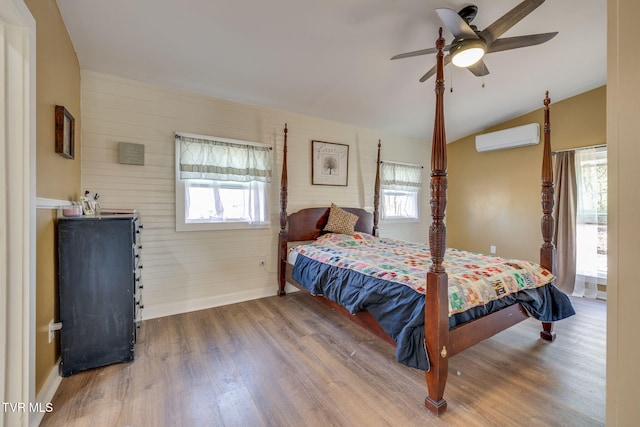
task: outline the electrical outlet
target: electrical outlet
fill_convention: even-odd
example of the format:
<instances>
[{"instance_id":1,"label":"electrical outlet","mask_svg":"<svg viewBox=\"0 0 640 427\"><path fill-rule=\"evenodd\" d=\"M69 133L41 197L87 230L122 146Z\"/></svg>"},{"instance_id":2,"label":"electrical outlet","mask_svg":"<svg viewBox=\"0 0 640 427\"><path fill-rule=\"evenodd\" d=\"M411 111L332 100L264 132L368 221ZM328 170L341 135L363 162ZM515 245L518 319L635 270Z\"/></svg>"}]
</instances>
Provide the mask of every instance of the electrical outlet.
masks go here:
<instances>
[{"instance_id":1,"label":"electrical outlet","mask_svg":"<svg viewBox=\"0 0 640 427\"><path fill-rule=\"evenodd\" d=\"M48 325L48 342L50 343L54 340L55 336L54 332L61 329L62 327L62 323L58 322L59 323L55 323L53 319L51 319Z\"/></svg>"},{"instance_id":2,"label":"electrical outlet","mask_svg":"<svg viewBox=\"0 0 640 427\"><path fill-rule=\"evenodd\" d=\"M260 266L264 266L265 264L265 257L264 255L260 255L259 258L259 264Z\"/></svg>"},{"instance_id":3,"label":"electrical outlet","mask_svg":"<svg viewBox=\"0 0 640 427\"><path fill-rule=\"evenodd\" d=\"M53 327L54 323L54 321L55 320L51 319L48 326L48 343L51 343L54 339L55 336Z\"/></svg>"},{"instance_id":4,"label":"electrical outlet","mask_svg":"<svg viewBox=\"0 0 640 427\"><path fill-rule=\"evenodd\" d=\"M495 245L491 245L490 248L490 253L492 254L496 254L496 247Z\"/></svg>"}]
</instances>

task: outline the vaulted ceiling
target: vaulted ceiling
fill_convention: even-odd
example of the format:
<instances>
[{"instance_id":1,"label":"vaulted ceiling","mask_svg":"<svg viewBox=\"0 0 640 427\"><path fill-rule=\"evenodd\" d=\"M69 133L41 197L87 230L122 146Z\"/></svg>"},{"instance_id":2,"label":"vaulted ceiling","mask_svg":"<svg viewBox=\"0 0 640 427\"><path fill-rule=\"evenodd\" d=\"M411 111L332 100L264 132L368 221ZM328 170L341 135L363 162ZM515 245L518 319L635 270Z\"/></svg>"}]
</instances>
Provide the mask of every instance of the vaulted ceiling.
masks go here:
<instances>
[{"instance_id":1,"label":"vaulted ceiling","mask_svg":"<svg viewBox=\"0 0 640 427\"><path fill-rule=\"evenodd\" d=\"M434 77L422 84L417 80L435 64L435 54L390 61L394 54L433 47L442 23L434 9L444 7L457 11L471 3L454 0L270 0L207 1L203 0L56 0L77 53L81 68L172 87L239 102L293 112L422 139L430 139L432 134L434 102ZM445 110L447 137L451 141L542 107L544 92L549 89L552 101L558 101L606 84L606 2L601 0L548 0L505 33L504 37L559 31L556 37L541 45L488 54L484 59L491 74L478 78L466 70L449 65L446 69ZM478 14L472 23L482 30L518 4L520 0L477 0ZM452 35L445 29L444 36L450 43Z\"/></svg>"}]
</instances>

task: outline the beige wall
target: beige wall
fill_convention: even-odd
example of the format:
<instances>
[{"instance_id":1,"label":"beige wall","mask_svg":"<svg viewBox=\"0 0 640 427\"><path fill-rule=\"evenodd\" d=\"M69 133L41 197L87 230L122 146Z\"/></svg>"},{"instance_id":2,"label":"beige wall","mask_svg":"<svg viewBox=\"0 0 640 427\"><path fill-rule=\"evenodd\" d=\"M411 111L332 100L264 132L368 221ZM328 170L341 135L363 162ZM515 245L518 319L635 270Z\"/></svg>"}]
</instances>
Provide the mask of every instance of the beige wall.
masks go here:
<instances>
[{"instance_id":1,"label":"beige wall","mask_svg":"<svg viewBox=\"0 0 640 427\"><path fill-rule=\"evenodd\" d=\"M638 221L640 208L640 168L637 163L640 158L640 82L637 71L640 66L640 58L637 47L637 18L640 14L640 3L636 0L608 0L607 105L607 127L609 176L608 215L609 226L607 348L607 425L631 426L637 425L640 418L640 406L638 402L638 385L640 381L640 345L637 316L640 297L640 285L638 281L637 267L640 256L640 226Z\"/></svg>"},{"instance_id":2,"label":"beige wall","mask_svg":"<svg viewBox=\"0 0 640 427\"><path fill-rule=\"evenodd\" d=\"M36 63L36 88L37 94L36 105L37 127L36 131L37 145L36 157L37 167L36 195L40 197L67 200L78 200L80 185L81 149L80 69L76 54L56 4L55 0L25 0L36 21L36 48L37 52ZM55 105L62 105L75 117L75 159L67 159L54 152L54 113Z\"/></svg>"},{"instance_id":3,"label":"beige wall","mask_svg":"<svg viewBox=\"0 0 640 427\"><path fill-rule=\"evenodd\" d=\"M58 321L59 317L57 288L55 248L55 221L56 211L48 209L38 209L36 213L36 314L35 318L36 324L36 392L39 392L43 384L52 370L57 368L56 362L60 355L59 340L57 333L53 342L48 343L48 324L51 319Z\"/></svg>"},{"instance_id":4,"label":"beige wall","mask_svg":"<svg viewBox=\"0 0 640 427\"><path fill-rule=\"evenodd\" d=\"M478 153L475 149L475 134L448 144L449 168L449 181L447 214L448 246L487 253L491 245L495 245L500 256L533 260L539 260L539 249L542 243L540 224L542 213L540 193L543 125L544 119L542 107L545 94L540 93L541 109L488 129L484 133L535 122L541 123L541 143L537 145L490 152ZM552 150L558 150L606 143L606 87L601 87L566 100L554 102L552 92L550 110Z\"/></svg>"},{"instance_id":5,"label":"beige wall","mask_svg":"<svg viewBox=\"0 0 640 427\"><path fill-rule=\"evenodd\" d=\"M55 0L25 0L36 22L36 196L50 199L73 200L78 198L80 187L81 146L80 75L79 63L56 4ZM36 391L40 390L47 377L53 369L57 369L56 362L59 356L59 342L57 338L51 343L48 342L48 324L51 319L58 319L57 295L55 259L55 211L38 208L36 218ZM75 156L73 160L64 158L54 151L54 113L55 105L63 105L75 117Z\"/></svg>"},{"instance_id":6,"label":"beige wall","mask_svg":"<svg viewBox=\"0 0 640 427\"><path fill-rule=\"evenodd\" d=\"M429 163L428 144L424 141L408 139L375 131L286 112L245 105L83 70L82 76L83 134L82 189L100 193L103 207L136 208L144 224L143 243L144 318L154 317L230 303L248 299L274 295L276 290L277 237L279 230L279 186L284 124L288 123L289 213L302 207L338 205L363 207L372 210L377 141L382 138L384 160ZM276 146L273 152L275 178L271 187L271 227L266 229L195 232L175 232L175 137L176 131L260 142ZM350 145L348 187L311 185L311 143L313 139ZM397 224L381 224L381 235L425 240L428 216L428 191L423 191L423 223ZM143 166L118 164L118 145L119 141L144 144L145 158ZM259 256L266 256L266 271L259 264Z\"/></svg>"}]
</instances>

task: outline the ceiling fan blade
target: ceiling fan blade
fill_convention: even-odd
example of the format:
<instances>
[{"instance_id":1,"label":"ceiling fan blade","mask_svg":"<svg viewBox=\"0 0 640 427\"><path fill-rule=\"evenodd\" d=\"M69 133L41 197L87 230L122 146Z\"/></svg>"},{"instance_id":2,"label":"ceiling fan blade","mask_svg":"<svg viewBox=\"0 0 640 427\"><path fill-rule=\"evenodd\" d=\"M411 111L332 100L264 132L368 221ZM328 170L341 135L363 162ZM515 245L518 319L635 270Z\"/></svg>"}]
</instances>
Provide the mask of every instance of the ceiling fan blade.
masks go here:
<instances>
[{"instance_id":1,"label":"ceiling fan blade","mask_svg":"<svg viewBox=\"0 0 640 427\"><path fill-rule=\"evenodd\" d=\"M558 34L558 32L552 32L548 33L544 33L538 34L497 39L488 47L487 52L488 53L496 52L524 47L532 46L544 43L550 40Z\"/></svg>"},{"instance_id":2,"label":"ceiling fan blade","mask_svg":"<svg viewBox=\"0 0 640 427\"><path fill-rule=\"evenodd\" d=\"M472 73L476 76L481 77L479 76L484 76L489 74L489 71L486 65L482 59L480 60L474 64L466 68Z\"/></svg>"},{"instance_id":3,"label":"ceiling fan blade","mask_svg":"<svg viewBox=\"0 0 640 427\"><path fill-rule=\"evenodd\" d=\"M489 46L504 33L521 20L542 4L545 0L525 0L480 32L480 37L484 39L488 46Z\"/></svg>"},{"instance_id":4,"label":"ceiling fan blade","mask_svg":"<svg viewBox=\"0 0 640 427\"><path fill-rule=\"evenodd\" d=\"M423 55L436 53L438 49L434 48L428 48L430 49L426 49L399 54L392 57L391 60L392 60L411 57L416 56Z\"/></svg>"},{"instance_id":5,"label":"ceiling fan blade","mask_svg":"<svg viewBox=\"0 0 640 427\"><path fill-rule=\"evenodd\" d=\"M426 74L421 77L419 81L423 82L427 80L436 73L436 66L434 65ZM450 61L450 55L446 54L443 59L443 66L449 65Z\"/></svg>"},{"instance_id":6,"label":"ceiling fan blade","mask_svg":"<svg viewBox=\"0 0 640 427\"><path fill-rule=\"evenodd\" d=\"M453 10L448 8L437 8L435 9L441 20L445 25L449 31L453 34L455 38L467 39L472 38L478 38L478 36L468 24L465 20L461 18L459 14Z\"/></svg>"}]
</instances>

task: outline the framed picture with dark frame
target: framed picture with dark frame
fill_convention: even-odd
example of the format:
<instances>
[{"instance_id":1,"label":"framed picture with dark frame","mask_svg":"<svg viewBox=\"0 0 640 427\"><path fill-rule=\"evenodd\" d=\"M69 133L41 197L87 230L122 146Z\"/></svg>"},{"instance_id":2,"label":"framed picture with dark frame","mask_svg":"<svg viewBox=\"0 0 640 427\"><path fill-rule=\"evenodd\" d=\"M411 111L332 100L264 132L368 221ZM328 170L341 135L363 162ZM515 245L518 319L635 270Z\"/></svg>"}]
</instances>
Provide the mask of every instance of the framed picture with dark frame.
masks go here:
<instances>
[{"instance_id":1,"label":"framed picture with dark frame","mask_svg":"<svg viewBox=\"0 0 640 427\"><path fill-rule=\"evenodd\" d=\"M348 186L348 169L349 145L312 140L312 184L317 185Z\"/></svg>"},{"instance_id":2,"label":"framed picture with dark frame","mask_svg":"<svg viewBox=\"0 0 640 427\"><path fill-rule=\"evenodd\" d=\"M66 158L74 159L74 118L65 107L57 105L55 107L55 152Z\"/></svg>"}]
</instances>

